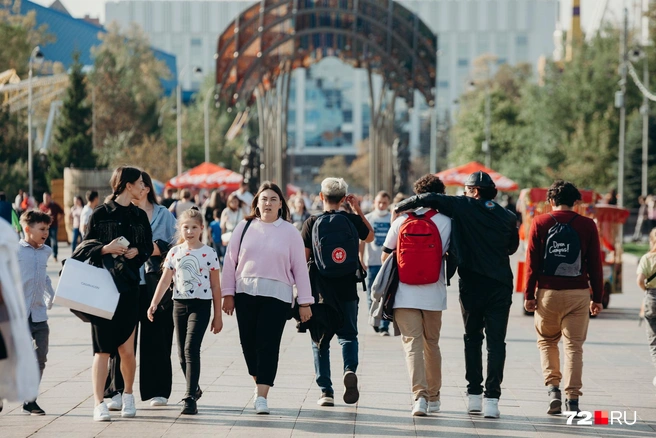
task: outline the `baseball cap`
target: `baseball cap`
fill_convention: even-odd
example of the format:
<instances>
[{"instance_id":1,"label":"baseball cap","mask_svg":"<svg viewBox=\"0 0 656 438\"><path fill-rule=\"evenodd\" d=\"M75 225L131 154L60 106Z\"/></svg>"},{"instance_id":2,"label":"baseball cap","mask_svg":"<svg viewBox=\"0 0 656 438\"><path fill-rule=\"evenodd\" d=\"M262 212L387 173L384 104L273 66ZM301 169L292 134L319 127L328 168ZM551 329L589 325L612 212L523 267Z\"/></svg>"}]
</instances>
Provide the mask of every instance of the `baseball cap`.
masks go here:
<instances>
[{"instance_id":1,"label":"baseball cap","mask_svg":"<svg viewBox=\"0 0 656 438\"><path fill-rule=\"evenodd\" d=\"M495 184L490 176L486 173L482 171L478 171L469 175L465 182L465 186L469 187L496 188Z\"/></svg>"}]
</instances>

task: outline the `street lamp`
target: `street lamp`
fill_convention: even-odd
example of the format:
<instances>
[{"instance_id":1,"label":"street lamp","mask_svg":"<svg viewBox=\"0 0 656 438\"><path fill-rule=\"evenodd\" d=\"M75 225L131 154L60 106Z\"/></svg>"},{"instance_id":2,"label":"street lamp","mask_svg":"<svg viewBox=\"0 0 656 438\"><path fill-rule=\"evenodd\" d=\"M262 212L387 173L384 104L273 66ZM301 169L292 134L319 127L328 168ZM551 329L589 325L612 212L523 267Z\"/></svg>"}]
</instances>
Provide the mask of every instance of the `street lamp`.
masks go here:
<instances>
[{"instance_id":1,"label":"street lamp","mask_svg":"<svg viewBox=\"0 0 656 438\"><path fill-rule=\"evenodd\" d=\"M207 92L205 96L204 105L204 130L205 152L205 162L210 162L210 144L209 113L209 106L210 98L214 92L214 87L211 87Z\"/></svg>"},{"instance_id":2,"label":"street lamp","mask_svg":"<svg viewBox=\"0 0 656 438\"><path fill-rule=\"evenodd\" d=\"M29 72L28 95L28 164L29 186L29 194L30 198L33 198L33 163L32 124L32 88L33 66L34 64L39 65L43 62L44 55L40 50L40 46L36 46L32 51L29 60Z\"/></svg>"},{"instance_id":3,"label":"street lamp","mask_svg":"<svg viewBox=\"0 0 656 438\"><path fill-rule=\"evenodd\" d=\"M182 139L181 114L182 100L181 96L182 92L182 87L181 82L186 72L187 68L188 67L184 67L180 72L178 76L177 86L176 91L177 96L176 109L177 131L177 167L178 175L182 174ZM199 67L194 67L193 70L194 74L201 74L203 70Z\"/></svg>"}]
</instances>

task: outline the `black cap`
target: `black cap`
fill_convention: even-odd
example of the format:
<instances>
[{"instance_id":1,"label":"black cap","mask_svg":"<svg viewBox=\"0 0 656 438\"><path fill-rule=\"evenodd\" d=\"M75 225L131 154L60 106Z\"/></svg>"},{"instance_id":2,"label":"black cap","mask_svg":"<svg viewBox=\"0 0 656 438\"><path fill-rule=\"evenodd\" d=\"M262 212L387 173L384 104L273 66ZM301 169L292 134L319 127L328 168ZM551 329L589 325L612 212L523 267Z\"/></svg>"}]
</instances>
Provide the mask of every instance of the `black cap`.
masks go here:
<instances>
[{"instance_id":1,"label":"black cap","mask_svg":"<svg viewBox=\"0 0 656 438\"><path fill-rule=\"evenodd\" d=\"M465 182L465 186L469 187L492 188L496 188L495 184L490 176L486 173L482 171L471 173Z\"/></svg>"}]
</instances>

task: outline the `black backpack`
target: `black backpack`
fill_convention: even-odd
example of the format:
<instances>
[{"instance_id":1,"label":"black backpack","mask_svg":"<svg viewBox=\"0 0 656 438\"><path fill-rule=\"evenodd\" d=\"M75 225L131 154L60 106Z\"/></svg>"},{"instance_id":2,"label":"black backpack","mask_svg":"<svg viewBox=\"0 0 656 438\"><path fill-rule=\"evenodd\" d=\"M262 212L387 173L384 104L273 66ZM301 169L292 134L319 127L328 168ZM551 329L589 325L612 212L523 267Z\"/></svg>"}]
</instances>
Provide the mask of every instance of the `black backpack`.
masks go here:
<instances>
[{"instance_id":1,"label":"black backpack","mask_svg":"<svg viewBox=\"0 0 656 438\"><path fill-rule=\"evenodd\" d=\"M319 273L324 277L333 278L355 275L359 268L359 237L355 226L346 215L332 211L324 213L318 217L312 229L312 239L313 257Z\"/></svg>"},{"instance_id":2,"label":"black backpack","mask_svg":"<svg viewBox=\"0 0 656 438\"><path fill-rule=\"evenodd\" d=\"M572 221L578 217L576 214L568 223L560 223L554 216L550 214L556 224L549 229L545 243L545 249L543 263L543 274L549 276L572 277L577 277L581 275L581 247L579 235L570 225Z\"/></svg>"}]
</instances>

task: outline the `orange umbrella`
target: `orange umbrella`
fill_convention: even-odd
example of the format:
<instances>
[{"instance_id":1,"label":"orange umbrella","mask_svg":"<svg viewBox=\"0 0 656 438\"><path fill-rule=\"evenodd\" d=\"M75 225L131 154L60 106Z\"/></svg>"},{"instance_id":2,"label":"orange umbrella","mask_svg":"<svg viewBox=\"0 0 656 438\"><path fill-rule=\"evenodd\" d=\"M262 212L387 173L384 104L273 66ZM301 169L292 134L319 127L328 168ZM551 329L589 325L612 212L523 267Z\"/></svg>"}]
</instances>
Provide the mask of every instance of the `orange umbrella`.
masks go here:
<instances>
[{"instance_id":1,"label":"orange umbrella","mask_svg":"<svg viewBox=\"0 0 656 438\"><path fill-rule=\"evenodd\" d=\"M203 188L207 189L218 188L222 188L228 190L235 190L239 188L243 179L243 176L233 171L208 162L205 162L169 180L165 186L179 189L186 188Z\"/></svg>"},{"instance_id":2,"label":"orange umbrella","mask_svg":"<svg viewBox=\"0 0 656 438\"><path fill-rule=\"evenodd\" d=\"M436 174L446 186L464 186L464 182L471 173L482 171L490 175L495 184L497 189L501 191L515 191L519 189L519 187L517 183L493 170L487 168L480 163L473 161L458 167L445 170Z\"/></svg>"}]
</instances>

